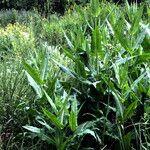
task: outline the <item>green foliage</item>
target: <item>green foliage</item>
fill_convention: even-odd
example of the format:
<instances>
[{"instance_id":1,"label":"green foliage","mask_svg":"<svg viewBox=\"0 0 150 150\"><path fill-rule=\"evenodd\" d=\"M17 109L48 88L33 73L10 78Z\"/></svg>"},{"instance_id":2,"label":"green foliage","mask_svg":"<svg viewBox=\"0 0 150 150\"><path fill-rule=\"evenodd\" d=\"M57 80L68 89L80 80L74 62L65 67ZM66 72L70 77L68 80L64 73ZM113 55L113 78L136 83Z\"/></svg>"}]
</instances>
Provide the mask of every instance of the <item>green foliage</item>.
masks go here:
<instances>
[{"instance_id":1,"label":"green foliage","mask_svg":"<svg viewBox=\"0 0 150 150\"><path fill-rule=\"evenodd\" d=\"M1 144L6 146L6 149L12 146L15 139L14 139L17 134L22 130L22 126L27 122L30 122L30 119L34 116L35 110L34 103L34 99L35 95L30 87L26 81L26 79L25 75L22 71L22 68L18 60L12 59L6 62L6 57L4 61L3 59L3 62L0 62L0 66L1 70L0 75L0 113L1 137L0 135L2 142ZM8 146L6 145L10 142Z\"/></svg>"},{"instance_id":2,"label":"green foliage","mask_svg":"<svg viewBox=\"0 0 150 150\"><path fill-rule=\"evenodd\" d=\"M51 97L48 95L48 91L50 91L49 87L46 86L46 82L44 82L45 78L42 79L43 76L40 76L39 72L41 72L41 74L43 74L43 70L46 74L49 74L49 70L49 66L48 65L46 65L48 61L42 61L42 62L46 63L44 66L45 66L43 69L43 64L41 69L42 69L42 72L36 69L35 71L32 67L24 62L23 62L23 65L26 71L30 85L33 87L36 93L38 95L38 100L42 100L43 98L46 98L50 105L51 106L50 111L44 108L42 109L43 110L43 115L42 114L40 114L40 118L38 117L38 121L40 124L44 125L44 129L27 125L27 126L24 126L24 128L38 135L42 140L47 141L50 144L54 145L59 150L64 150L67 149L75 144L77 144L74 141L75 138L79 138L82 139L83 135L85 135L85 134L90 134L96 138L96 135L94 131L90 130L90 127L92 127L92 126L89 126L88 128L86 126L85 127L80 129L80 126L82 126L77 124L77 117L78 117L78 104L77 104L76 95L70 95L66 93L66 91L63 90L63 91L61 90L63 92L63 96L62 97L60 97L56 88L56 91L54 89L52 97L54 97L54 100L51 99ZM67 135L68 132L68 130L72 131L73 133L71 135ZM54 85L53 86L57 86L57 84L61 84L59 82L53 82ZM44 55L43 60L47 59L47 52L46 55ZM48 129L48 132L49 134L48 135L46 131L44 132L44 130L46 126L46 129ZM76 146L79 147L80 146L80 142L78 143L78 146L77 145ZM49 70L48 72L45 72L46 70ZM49 120L49 123L46 122ZM40 94L39 94L39 91L40 91ZM68 124L69 124L69 127L68 127ZM47 87L46 89L45 87ZM71 109L70 111L69 109ZM47 120L47 121L44 120ZM54 94L55 93L55 95Z\"/></svg>"},{"instance_id":3,"label":"green foliage","mask_svg":"<svg viewBox=\"0 0 150 150\"><path fill-rule=\"evenodd\" d=\"M46 149L50 146L52 150L87 149L112 149L116 150L137 149L149 149L150 142L149 135L150 107L149 103L150 93L150 58L149 47L150 43L149 12L149 4L141 5L134 4L130 5L127 1L125 5L119 6L105 1L101 3L97 0L92 0L86 7L73 5L73 10L69 9L64 16L51 15L46 18L39 15L36 11L32 12L18 11L7 11L8 14L14 13L10 17L3 12L1 15L0 42L0 66L2 69L0 71L0 123L1 132L0 141L4 149ZM20 16L25 16L23 20Z\"/></svg>"},{"instance_id":4,"label":"green foliage","mask_svg":"<svg viewBox=\"0 0 150 150\"><path fill-rule=\"evenodd\" d=\"M70 86L74 86L80 92L79 97L85 96L85 103L91 99L90 105L92 105L91 110L86 110L84 113L90 112L98 118L106 117L107 122L112 121L112 126L116 132L111 131L105 126L101 125L102 128L99 134L100 138L103 139L105 136L110 139L117 139L113 146L117 149L128 149L131 145L131 140L138 140L131 136L131 132L136 132L132 128L128 134L124 129L131 119L133 123L142 123L141 119L144 117L144 113L141 108L141 113L136 112L140 106L144 108L145 103L143 99L149 99L149 95L147 91L149 91L149 73L145 70L149 69L149 60L138 61L141 57L145 58L145 54L150 54L142 46L145 37L149 36L149 29L148 25L144 25L142 21L142 14L143 6L137 8L136 4L130 7L127 3L128 8L127 13L122 13L118 9L110 8L109 15L105 20L101 20L101 16L97 19L97 13L92 13L92 20L88 21L86 14L84 14L85 18L85 22L89 22L86 27L78 27L76 31L72 33L69 36L65 35L68 47L64 47L64 52L68 58L69 58L74 62L73 67L69 68L64 67L63 71L70 76L75 79L75 84L70 83ZM89 8L89 12L95 10L96 10L96 0L94 4ZM87 35L86 31L89 26L91 34ZM132 8L135 12L135 14L128 14ZM62 64L57 65L62 69ZM102 141L103 145L108 144ZM106 107L101 107L98 105L103 105ZM135 115L139 115L137 120ZM119 12L120 16L116 17ZM116 14L112 13L116 10ZM115 116L111 115L115 112ZM115 120L111 120L112 116ZM145 97L142 97L144 92ZM113 20L109 19L113 17Z\"/></svg>"},{"instance_id":5,"label":"green foliage","mask_svg":"<svg viewBox=\"0 0 150 150\"><path fill-rule=\"evenodd\" d=\"M1 43L0 48L0 53L1 57L6 57L3 55L6 55L10 53L13 54L19 59L25 55L27 55L27 50L30 49L34 50L35 46L35 40L33 34L33 33L30 29L23 25L21 25L18 23L14 24L8 24L5 28L1 28L0 26L0 41ZM21 50L20 48L21 46Z\"/></svg>"}]
</instances>

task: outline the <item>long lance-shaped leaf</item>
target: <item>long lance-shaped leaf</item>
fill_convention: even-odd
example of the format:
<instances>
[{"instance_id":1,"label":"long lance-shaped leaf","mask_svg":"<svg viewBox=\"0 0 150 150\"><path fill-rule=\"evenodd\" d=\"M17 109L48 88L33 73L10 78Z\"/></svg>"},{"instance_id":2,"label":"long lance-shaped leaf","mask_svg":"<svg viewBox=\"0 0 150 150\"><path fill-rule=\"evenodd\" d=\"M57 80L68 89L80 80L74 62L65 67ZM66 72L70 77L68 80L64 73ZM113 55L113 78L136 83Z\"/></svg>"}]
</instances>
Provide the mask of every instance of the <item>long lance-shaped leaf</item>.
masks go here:
<instances>
[{"instance_id":1,"label":"long lance-shaped leaf","mask_svg":"<svg viewBox=\"0 0 150 150\"><path fill-rule=\"evenodd\" d=\"M33 68L28 64L24 61L22 61L23 66L28 74L34 79L37 84L42 85L44 83L41 79L39 74L38 71Z\"/></svg>"},{"instance_id":2,"label":"long lance-shaped leaf","mask_svg":"<svg viewBox=\"0 0 150 150\"><path fill-rule=\"evenodd\" d=\"M42 129L36 127L25 125L27 126L24 126L22 127L34 133L36 133L41 134L42 130Z\"/></svg>"},{"instance_id":3,"label":"long lance-shaped leaf","mask_svg":"<svg viewBox=\"0 0 150 150\"><path fill-rule=\"evenodd\" d=\"M124 145L124 149L126 150L130 150L132 146L131 144L132 142L131 143L132 137L133 132L132 134L132 132L128 132L127 134L123 136L123 143L126 143Z\"/></svg>"},{"instance_id":4,"label":"long lance-shaped leaf","mask_svg":"<svg viewBox=\"0 0 150 150\"><path fill-rule=\"evenodd\" d=\"M85 67L84 65L79 58L75 57L73 53L69 52L69 50L64 49L65 54L71 59L75 62L79 70L79 74L83 77L86 78Z\"/></svg>"},{"instance_id":5,"label":"long lance-shaped leaf","mask_svg":"<svg viewBox=\"0 0 150 150\"><path fill-rule=\"evenodd\" d=\"M81 82L85 84L92 84L92 82L90 82L90 81L85 79L85 78L79 76L78 74L66 67L56 61L52 59L55 63L55 65L56 63L58 67L65 73L72 77L77 79Z\"/></svg>"},{"instance_id":6,"label":"long lance-shaped leaf","mask_svg":"<svg viewBox=\"0 0 150 150\"><path fill-rule=\"evenodd\" d=\"M147 29L142 29L144 30L140 33L135 41L133 49L138 49L141 44L143 41L145 37L147 32L146 33Z\"/></svg>"},{"instance_id":7,"label":"long lance-shaped leaf","mask_svg":"<svg viewBox=\"0 0 150 150\"><path fill-rule=\"evenodd\" d=\"M67 42L68 46L72 49L74 49L74 47L72 43L64 31L64 36Z\"/></svg>"},{"instance_id":8,"label":"long lance-shaped leaf","mask_svg":"<svg viewBox=\"0 0 150 150\"><path fill-rule=\"evenodd\" d=\"M62 105L60 110L59 111L58 115L60 115L60 120L62 124L64 122L65 112L66 108L67 110L67 103L69 99L70 91L71 93L71 87L68 94L64 91L64 97L63 95L64 99L63 97L64 101Z\"/></svg>"},{"instance_id":9,"label":"long lance-shaped leaf","mask_svg":"<svg viewBox=\"0 0 150 150\"><path fill-rule=\"evenodd\" d=\"M139 64L145 62L150 62L150 53L144 53L140 55L138 55L138 62Z\"/></svg>"},{"instance_id":10,"label":"long lance-shaped leaf","mask_svg":"<svg viewBox=\"0 0 150 150\"><path fill-rule=\"evenodd\" d=\"M101 139L100 139L98 135L97 137L97 135L93 130L89 129L94 126L95 122L94 121L91 121L84 123L78 126L74 133L74 137L80 136L81 137L87 134L89 134L95 138L99 143L101 143Z\"/></svg>"},{"instance_id":11,"label":"long lance-shaped leaf","mask_svg":"<svg viewBox=\"0 0 150 150\"><path fill-rule=\"evenodd\" d=\"M120 65L122 65L126 63L130 60L131 60L136 57L139 57L137 56L130 56L132 57L121 58L116 60L115 63L116 64L119 66ZM110 66L110 68L114 67L112 66L114 65Z\"/></svg>"},{"instance_id":12,"label":"long lance-shaped leaf","mask_svg":"<svg viewBox=\"0 0 150 150\"><path fill-rule=\"evenodd\" d=\"M131 91L135 89L139 82L145 77L146 73L147 72L144 73L135 80L131 85L129 89L125 94L125 97L127 97Z\"/></svg>"},{"instance_id":13,"label":"long lance-shaped leaf","mask_svg":"<svg viewBox=\"0 0 150 150\"><path fill-rule=\"evenodd\" d=\"M78 101L74 100L72 105L70 114L69 119L69 125L72 131L75 131L77 127L77 117L78 113L77 108L77 102Z\"/></svg>"},{"instance_id":14,"label":"long lance-shaped leaf","mask_svg":"<svg viewBox=\"0 0 150 150\"><path fill-rule=\"evenodd\" d=\"M48 117L55 126L59 129L63 129L64 127L64 125L59 121L61 120L57 120L59 119L53 114L47 110L45 109L43 109L44 114Z\"/></svg>"},{"instance_id":15,"label":"long lance-shaped leaf","mask_svg":"<svg viewBox=\"0 0 150 150\"><path fill-rule=\"evenodd\" d=\"M50 131L53 132L55 130L51 127L50 126L44 119L39 116L37 116L36 119L38 122L39 123L45 127Z\"/></svg>"},{"instance_id":16,"label":"long lance-shaped leaf","mask_svg":"<svg viewBox=\"0 0 150 150\"><path fill-rule=\"evenodd\" d=\"M120 95L115 92L112 91L112 93L116 102L117 110L117 111L119 115L119 117L120 115L123 120L123 109L121 101L121 99Z\"/></svg>"},{"instance_id":17,"label":"long lance-shaped leaf","mask_svg":"<svg viewBox=\"0 0 150 150\"><path fill-rule=\"evenodd\" d=\"M24 126L22 127L32 132L37 134L42 140L48 142L49 144L53 144L54 146L55 142L54 140L43 133L42 129L36 127L25 125L27 126Z\"/></svg>"},{"instance_id":18,"label":"long lance-shaped leaf","mask_svg":"<svg viewBox=\"0 0 150 150\"><path fill-rule=\"evenodd\" d=\"M92 35L91 47L91 51L95 54L97 54L101 52L100 49L101 51L101 36L100 31L98 25L93 32Z\"/></svg>"},{"instance_id":19,"label":"long lance-shaped leaf","mask_svg":"<svg viewBox=\"0 0 150 150\"><path fill-rule=\"evenodd\" d=\"M45 90L43 88L43 91L46 97L52 108L55 113L57 113L57 109L54 102L53 101L49 96Z\"/></svg>"},{"instance_id":20,"label":"long lance-shaped leaf","mask_svg":"<svg viewBox=\"0 0 150 150\"><path fill-rule=\"evenodd\" d=\"M48 68L48 64L49 56L47 50L45 50L45 54L43 55L41 69L40 67L41 73L41 79L44 80L45 79Z\"/></svg>"},{"instance_id":21,"label":"long lance-shaped leaf","mask_svg":"<svg viewBox=\"0 0 150 150\"><path fill-rule=\"evenodd\" d=\"M39 98L41 98L43 94L41 88L30 75L28 72L25 72L27 76L29 83L35 91Z\"/></svg>"},{"instance_id":22,"label":"long lance-shaped leaf","mask_svg":"<svg viewBox=\"0 0 150 150\"><path fill-rule=\"evenodd\" d=\"M75 131L77 126L77 116L73 110L71 110L69 118L69 125L72 131Z\"/></svg>"},{"instance_id":23,"label":"long lance-shaped leaf","mask_svg":"<svg viewBox=\"0 0 150 150\"><path fill-rule=\"evenodd\" d=\"M120 72L119 74L120 70L119 66L115 63L113 63L113 67L115 74L115 76L119 84L120 84Z\"/></svg>"},{"instance_id":24,"label":"long lance-shaped leaf","mask_svg":"<svg viewBox=\"0 0 150 150\"><path fill-rule=\"evenodd\" d=\"M69 75L74 78L77 78L78 75L74 72L64 66L56 61L52 59L55 63L55 65L56 63L58 67L65 73Z\"/></svg>"}]
</instances>

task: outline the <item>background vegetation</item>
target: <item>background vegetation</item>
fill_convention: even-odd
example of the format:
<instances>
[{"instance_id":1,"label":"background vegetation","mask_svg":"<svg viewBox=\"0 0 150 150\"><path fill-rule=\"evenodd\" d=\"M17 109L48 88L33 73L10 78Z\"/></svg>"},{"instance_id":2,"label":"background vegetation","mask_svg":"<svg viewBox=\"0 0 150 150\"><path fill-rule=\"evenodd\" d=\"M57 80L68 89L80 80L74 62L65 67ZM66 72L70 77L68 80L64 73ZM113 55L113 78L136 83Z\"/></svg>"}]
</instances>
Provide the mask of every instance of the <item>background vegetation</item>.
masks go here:
<instances>
[{"instance_id":1,"label":"background vegetation","mask_svg":"<svg viewBox=\"0 0 150 150\"><path fill-rule=\"evenodd\" d=\"M76 1L76 5L73 1L62 1L58 2L64 9L56 9L56 1L26 1L2 1L0 5L2 9L0 13L0 149L5 150L38 150L42 149L61 150L128 150L150 150L150 38L150 4L148 0L139 3L131 3L127 1L121 4L105 1L93 0L82 3L84 1ZM14 9L4 10L8 8Z\"/></svg>"},{"instance_id":2,"label":"background vegetation","mask_svg":"<svg viewBox=\"0 0 150 150\"><path fill-rule=\"evenodd\" d=\"M68 10L68 6L75 3L76 4L84 5L90 2L90 0L1 0L0 5L0 9L15 9L19 10L23 9L27 10L31 10L37 8L40 13L44 13L46 16L49 13L56 12L62 14L64 13L67 8ZM118 3L120 4L125 2L127 0L108 0L106 1ZM146 0L142 0L144 1L138 0L128 0L129 3L136 2L140 3L141 2L148 1ZM100 0L102 1L104 0Z\"/></svg>"}]
</instances>

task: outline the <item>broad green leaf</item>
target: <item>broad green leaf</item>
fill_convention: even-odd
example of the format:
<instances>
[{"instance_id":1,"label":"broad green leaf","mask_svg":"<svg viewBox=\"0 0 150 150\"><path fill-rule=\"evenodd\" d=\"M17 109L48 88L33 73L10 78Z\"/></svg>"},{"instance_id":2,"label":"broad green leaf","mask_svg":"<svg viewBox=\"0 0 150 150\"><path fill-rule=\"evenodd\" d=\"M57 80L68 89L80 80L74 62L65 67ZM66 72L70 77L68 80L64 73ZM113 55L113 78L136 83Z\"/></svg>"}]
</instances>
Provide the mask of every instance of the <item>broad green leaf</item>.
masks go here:
<instances>
[{"instance_id":1,"label":"broad green leaf","mask_svg":"<svg viewBox=\"0 0 150 150\"><path fill-rule=\"evenodd\" d=\"M81 136L81 137L85 135L89 134L93 137L95 138L95 141L96 139L99 143L103 142L101 140L95 132L90 129L86 129L81 132L77 134L79 135L77 136Z\"/></svg>"},{"instance_id":2,"label":"broad green leaf","mask_svg":"<svg viewBox=\"0 0 150 150\"><path fill-rule=\"evenodd\" d=\"M136 57L138 56L129 56L131 57L120 58L115 61L115 64L120 65L122 65L126 63L130 60L131 60ZM114 66L112 65L110 68L112 68Z\"/></svg>"},{"instance_id":3,"label":"broad green leaf","mask_svg":"<svg viewBox=\"0 0 150 150\"><path fill-rule=\"evenodd\" d=\"M93 84L88 80L87 80L84 78L80 76L76 73L68 68L67 68L61 64L56 61L52 59L58 66L63 72L74 78L79 79L77 80L85 84Z\"/></svg>"},{"instance_id":4,"label":"broad green leaf","mask_svg":"<svg viewBox=\"0 0 150 150\"><path fill-rule=\"evenodd\" d=\"M81 60L80 60L77 55L75 58L75 54L74 54L70 52L68 51L70 50L66 50L64 49L65 54L76 63L76 68L78 68L78 70L77 74L79 75L79 74L84 78L86 78L85 67Z\"/></svg>"},{"instance_id":5,"label":"broad green leaf","mask_svg":"<svg viewBox=\"0 0 150 150\"><path fill-rule=\"evenodd\" d=\"M141 23L142 24L140 24L143 30L143 33L145 30L146 34L145 37L142 42L143 51L145 52L149 52L150 42L150 31L149 24L146 25Z\"/></svg>"},{"instance_id":6,"label":"broad green leaf","mask_svg":"<svg viewBox=\"0 0 150 150\"><path fill-rule=\"evenodd\" d=\"M32 132L37 134L42 140L48 142L49 144L53 144L54 146L55 142L52 138L51 138L44 134L44 131L43 133L42 129L36 127L25 125L27 126L24 126L22 127Z\"/></svg>"},{"instance_id":7,"label":"broad green leaf","mask_svg":"<svg viewBox=\"0 0 150 150\"><path fill-rule=\"evenodd\" d=\"M94 30L92 34L91 47L92 54L93 52L95 55L99 53L101 53L101 35L99 27L97 26Z\"/></svg>"},{"instance_id":8,"label":"broad green leaf","mask_svg":"<svg viewBox=\"0 0 150 150\"><path fill-rule=\"evenodd\" d=\"M145 36L145 37L141 45L142 45L144 53L145 52L149 52L150 42L150 36L148 37L149 36Z\"/></svg>"},{"instance_id":9,"label":"broad green leaf","mask_svg":"<svg viewBox=\"0 0 150 150\"><path fill-rule=\"evenodd\" d=\"M110 31L113 36L114 34L114 32L112 26L108 20L106 20L106 22Z\"/></svg>"},{"instance_id":10,"label":"broad green leaf","mask_svg":"<svg viewBox=\"0 0 150 150\"><path fill-rule=\"evenodd\" d=\"M70 90L68 94L65 91L63 92L63 101L61 99L62 103L61 103L61 109L59 111L58 115L60 116L60 120L62 124L64 122L64 119L66 114L65 111L66 112L66 110L68 110L68 100L69 100ZM68 113L67 113L68 116ZM68 120L67 123L68 123ZM71 89L70 89L71 90ZM70 107L70 106L69 107Z\"/></svg>"},{"instance_id":11,"label":"broad green leaf","mask_svg":"<svg viewBox=\"0 0 150 150\"><path fill-rule=\"evenodd\" d=\"M69 118L69 125L72 131L75 131L77 126L77 117L76 113L72 110L71 110Z\"/></svg>"},{"instance_id":12,"label":"broad green leaf","mask_svg":"<svg viewBox=\"0 0 150 150\"><path fill-rule=\"evenodd\" d=\"M32 86L39 98L41 98L43 94L41 88L30 75L31 74L27 74L29 73L25 71L26 74L30 85Z\"/></svg>"},{"instance_id":13,"label":"broad green leaf","mask_svg":"<svg viewBox=\"0 0 150 150\"><path fill-rule=\"evenodd\" d=\"M142 53L142 54L137 56L138 58L138 63L149 62L150 62L150 53Z\"/></svg>"},{"instance_id":14,"label":"broad green leaf","mask_svg":"<svg viewBox=\"0 0 150 150\"><path fill-rule=\"evenodd\" d=\"M32 77L37 84L42 85L43 85L44 82L42 81L38 72L38 71L33 68L28 64L24 61L22 61L23 66L28 74Z\"/></svg>"},{"instance_id":15,"label":"broad green leaf","mask_svg":"<svg viewBox=\"0 0 150 150\"><path fill-rule=\"evenodd\" d=\"M128 77L129 79L128 71L129 67L128 69L128 64L127 64L120 66L119 70L120 68L120 82L121 82L119 86L122 90L125 90L121 92L123 93L127 90L128 86Z\"/></svg>"},{"instance_id":16,"label":"broad green leaf","mask_svg":"<svg viewBox=\"0 0 150 150\"><path fill-rule=\"evenodd\" d=\"M124 27L122 27L124 23L124 18L120 18L120 19L117 24L118 25L114 24L116 25L112 24L111 24L113 28L113 30L115 34L116 37L123 48L131 54L132 53L131 42L128 38L129 37L125 36L123 32L124 32L124 29L121 29Z\"/></svg>"},{"instance_id":17,"label":"broad green leaf","mask_svg":"<svg viewBox=\"0 0 150 150\"><path fill-rule=\"evenodd\" d=\"M147 94L150 98L150 86L147 93Z\"/></svg>"},{"instance_id":18,"label":"broad green leaf","mask_svg":"<svg viewBox=\"0 0 150 150\"><path fill-rule=\"evenodd\" d=\"M55 126L59 129L63 129L64 127L62 123L61 125L61 123L54 114L53 114L45 109L43 109L44 114L48 117Z\"/></svg>"},{"instance_id":19,"label":"broad green leaf","mask_svg":"<svg viewBox=\"0 0 150 150\"><path fill-rule=\"evenodd\" d=\"M74 52L73 54L70 50L64 49L63 50L67 57L68 57L74 61L75 62L79 62L79 59L76 58Z\"/></svg>"},{"instance_id":20,"label":"broad green leaf","mask_svg":"<svg viewBox=\"0 0 150 150\"><path fill-rule=\"evenodd\" d=\"M56 63L54 64L57 64L62 71L74 78L76 78L78 75L72 71L61 64L54 60L52 60Z\"/></svg>"},{"instance_id":21,"label":"broad green leaf","mask_svg":"<svg viewBox=\"0 0 150 150\"><path fill-rule=\"evenodd\" d=\"M94 124L94 122L90 121L88 121L84 123L79 125L75 132L73 133L76 135L80 134L82 132L87 129L91 128Z\"/></svg>"},{"instance_id":22,"label":"broad green leaf","mask_svg":"<svg viewBox=\"0 0 150 150\"><path fill-rule=\"evenodd\" d=\"M27 126L24 126L22 127L34 133L36 133L41 134L42 130L42 129L36 127L25 125Z\"/></svg>"},{"instance_id":23,"label":"broad green leaf","mask_svg":"<svg viewBox=\"0 0 150 150\"><path fill-rule=\"evenodd\" d=\"M72 131L75 131L77 127L77 120L78 114L77 105L77 101L78 100L74 99L71 105L71 110L69 118L69 125Z\"/></svg>"},{"instance_id":24,"label":"broad green leaf","mask_svg":"<svg viewBox=\"0 0 150 150\"><path fill-rule=\"evenodd\" d=\"M146 67L146 72L148 79L149 84L150 82L150 68L148 67Z\"/></svg>"},{"instance_id":25,"label":"broad green leaf","mask_svg":"<svg viewBox=\"0 0 150 150\"><path fill-rule=\"evenodd\" d=\"M50 127L48 123L42 118L39 116L37 116L36 119L38 122L39 123L45 127L50 131L54 131L54 129Z\"/></svg>"},{"instance_id":26,"label":"broad green leaf","mask_svg":"<svg viewBox=\"0 0 150 150\"><path fill-rule=\"evenodd\" d=\"M125 5L127 10L125 11L129 12L130 10L130 6L128 0L125 0L125 4L127 5Z\"/></svg>"}]
</instances>

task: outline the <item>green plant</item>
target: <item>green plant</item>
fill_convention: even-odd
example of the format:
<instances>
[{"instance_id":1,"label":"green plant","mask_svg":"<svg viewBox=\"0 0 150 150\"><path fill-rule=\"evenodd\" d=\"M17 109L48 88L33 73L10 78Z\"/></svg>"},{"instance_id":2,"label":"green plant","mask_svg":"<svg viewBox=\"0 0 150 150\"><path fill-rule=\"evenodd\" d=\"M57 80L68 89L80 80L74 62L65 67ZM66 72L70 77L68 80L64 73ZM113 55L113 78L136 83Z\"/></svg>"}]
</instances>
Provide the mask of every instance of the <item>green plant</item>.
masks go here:
<instances>
[{"instance_id":1,"label":"green plant","mask_svg":"<svg viewBox=\"0 0 150 150\"><path fill-rule=\"evenodd\" d=\"M46 18L41 17L37 12L26 13L24 21L16 14L14 19L20 23L8 25L4 28L0 27L0 39L1 56L0 64L2 69L0 71L0 98L1 128L1 138L3 149L46 149L50 146L53 149L112 149L116 150L141 149L149 149L150 138L149 137L149 124L150 116L149 112L150 88L150 58L149 47L150 43L149 12L149 7L148 2L138 5L135 3L129 5L128 1L123 5L118 5L104 1L101 3L97 0L92 0L85 7L73 5L73 10L69 9L64 16L53 15ZM30 34L30 39L24 37L24 32ZM25 128L32 132L26 132ZM24 15L16 11L17 14ZM8 49L10 53L5 53ZM25 92L20 93L21 89ZM7 140L3 139L7 136Z\"/></svg>"},{"instance_id":2,"label":"green plant","mask_svg":"<svg viewBox=\"0 0 150 150\"><path fill-rule=\"evenodd\" d=\"M57 80L58 76L54 74L53 78L50 79L50 76L46 76L49 74L49 58L47 50L46 49L44 54L41 58L41 65L35 69L25 62L22 63L24 67L30 84L36 92L38 101L39 100L46 99L49 103L51 107L49 109L45 107L46 108L42 108L44 115L40 112L39 115L36 119L44 128L39 128L32 126L24 126L24 128L29 130L30 131L31 131L37 135L43 140L52 145L59 150L64 150L69 148L70 147L74 147L74 149L78 149L79 148L82 137L86 134L91 134L95 139L99 139L98 138L96 134L93 130L90 129L94 127L94 122L85 122L82 124L78 125L77 121L78 117L79 110L78 109L78 103L76 99L76 95L75 94L71 95L66 93L62 88L61 84ZM51 85L49 83L46 87L47 81L52 80ZM51 97L50 97L48 92L50 92ZM50 91L52 87L53 91ZM76 139L78 141L73 141ZM50 98L53 97L53 99Z\"/></svg>"},{"instance_id":3,"label":"green plant","mask_svg":"<svg viewBox=\"0 0 150 150\"><path fill-rule=\"evenodd\" d=\"M136 5L129 6L128 2L126 5L127 8L126 13L122 13L118 8L114 7L108 8L109 13L103 21L101 17L101 13L104 8L100 9L99 2L95 0L96 1L91 1L91 6L88 11L90 12L90 20L86 19L88 14L83 14L85 17L85 22L87 22L87 26L79 27L69 35L65 35L68 46L63 48L63 53L74 62L71 68L66 67L54 60L53 61L67 74L73 78L76 84L69 83L76 89L79 91L78 99L83 100L87 108L83 109L83 113L87 114L86 121L90 119L88 113L92 114L98 118L106 118L105 122L101 122L99 126L101 129L100 134L101 139L103 139L102 143L107 145L106 137L111 141L115 140L117 142L112 142L109 148L122 149L128 149L132 146L136 148L139 147L138 140L144 142L143 136L139 139L131 133L135 132L137 136L137 130L142 134L146 131L141 131L135 127L133 129L135 123L143 124L142 118L144 118L144 107L146 100L149 100L149 58L150 56L148 51L142 46L145 42L148 44L150 43L145 39L149 37L149 26L142 23L143 6L139 7ZM128 124L132 124L130 130L125 130ZM132 141L137 141L137 145L132 145ZM129 12L134 9L134 14ZM89 109L88 105L93 106ZM86 32L88 27L89 33ZM108 122L110 126L107 126ZM94 120L93 116L92 120Z\"/></svg>"}]
</instances>

